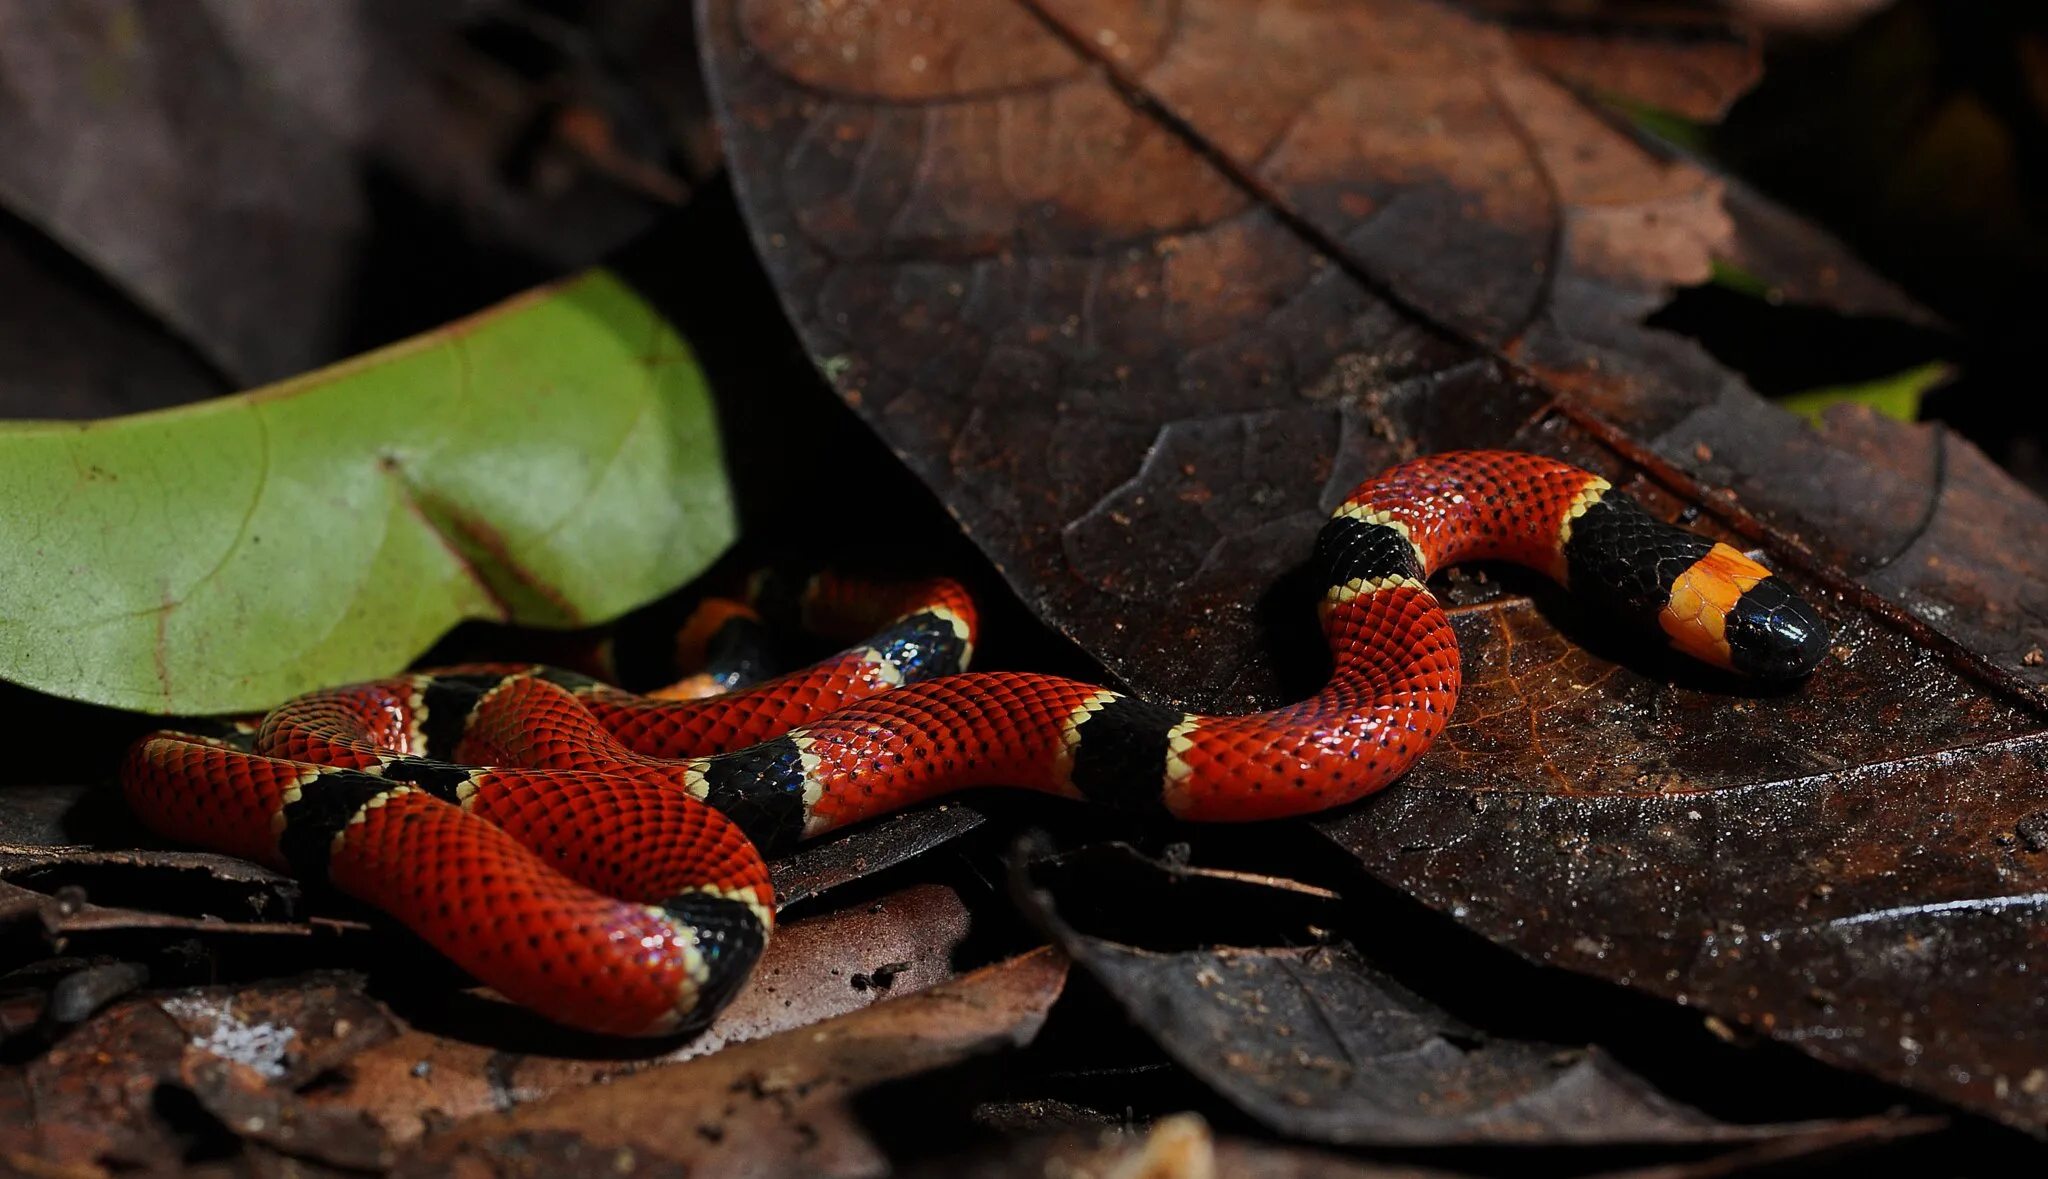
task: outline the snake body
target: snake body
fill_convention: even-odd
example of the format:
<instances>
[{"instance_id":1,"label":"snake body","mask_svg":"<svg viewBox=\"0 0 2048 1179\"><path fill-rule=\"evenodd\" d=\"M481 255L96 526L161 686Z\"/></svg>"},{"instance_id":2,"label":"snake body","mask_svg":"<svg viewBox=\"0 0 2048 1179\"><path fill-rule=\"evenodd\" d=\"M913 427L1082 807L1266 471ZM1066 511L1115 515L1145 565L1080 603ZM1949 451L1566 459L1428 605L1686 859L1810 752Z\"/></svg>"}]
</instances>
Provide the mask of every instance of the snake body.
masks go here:
<instances>
[{"instance_id":1,"label":"snake body","mask_svg":"<svg viewBox=\"0 0 2048 1179\"><path fill-rule=\"evenodd\" d=\"M1415 459L1357 487L1334 512L1315 544L1332 675L1314 697L1267 713L1209 717L1063 677L1019 672L962 673L977 635L973 604L949 581L908 586L891 600L812 602L839 623L877 623L872 639L805 670L705 700L633 696L577 674L531 665L468 665L312 693L282 705L241 741L162 731L139 740L122 769L126 798L156 832L323 880L391 915L505 997L568 1025L613 1034L670 1034L701 1026L737 990L770 936L774 900L764 860L803 839L957 789L1010 785L1187 820L1259 820L1347 804L1392 783L1440 734L1456 705L1460 656L1449 618L1425 584L1431 572L1462 560L1504 560L1543 571L1603 612L1665 636L1674 647L1719 667L1771 679L1806 675L1826 652L1827 628L1815 611L1741 551L1658 521L1598 476L1548 457L1469 450Z\"/></svg>"}]
</instances>

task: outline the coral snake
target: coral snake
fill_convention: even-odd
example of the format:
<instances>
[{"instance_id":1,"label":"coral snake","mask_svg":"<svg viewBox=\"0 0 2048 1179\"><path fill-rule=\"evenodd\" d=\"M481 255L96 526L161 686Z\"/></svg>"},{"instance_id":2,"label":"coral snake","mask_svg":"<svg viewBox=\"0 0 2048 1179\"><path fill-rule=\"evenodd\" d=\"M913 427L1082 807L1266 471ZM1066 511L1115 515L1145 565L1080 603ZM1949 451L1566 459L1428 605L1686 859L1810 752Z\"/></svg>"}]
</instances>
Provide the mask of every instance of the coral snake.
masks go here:
<instances>
[{"instance_id":1,"label":"coral snake","mask_svg":"<svg viewBox=\"0 0 2048 1179\"><path fill-rule=\"evenodd\" d=\"M324 880L396 918L500 994L564 1024L610 1034L665 1034L701 1027L742 983L772 930L774 898L764 860L801 840L952 790L1005 784L1190 820L1260 820L1342 806L1394 781L1444 729L1460 692L1460 659L1450 620L1424 581L1451 562L1499 559L1541 570L1597 609L1662 632L1674 647L1716 666L1761 677L1794 678L1813 671L1828 643L1819 615L1741 551L1658 521L1595 474L1524 452L1465 451L1414 459L1356 487L1320 531L1314 554L1327 587L1318 607L1334 668L1312 699L1258 715L1209 717L1069 679L1019 672L961 673L977 637L973 606L953 582L933 581L864 600L826 589L811 604L838 623L879 623L868 642L801 671L702 700L634 696L579 675L532 665L470 665L316 692L285 703L239 740L159 731L138 741L122 770L127 800L156 832Z\"/></svg>"}]
</instances>

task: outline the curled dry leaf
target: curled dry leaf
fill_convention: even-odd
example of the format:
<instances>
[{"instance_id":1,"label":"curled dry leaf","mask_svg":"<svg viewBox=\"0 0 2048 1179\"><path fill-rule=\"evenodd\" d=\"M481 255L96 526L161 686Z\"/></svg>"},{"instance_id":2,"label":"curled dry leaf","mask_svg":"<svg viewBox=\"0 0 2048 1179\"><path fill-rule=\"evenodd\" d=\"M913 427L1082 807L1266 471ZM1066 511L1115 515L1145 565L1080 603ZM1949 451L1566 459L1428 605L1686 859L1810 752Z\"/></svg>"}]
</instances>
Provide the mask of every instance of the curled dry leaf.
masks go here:
<instances>
[{"instance_id":1,"label":"curled dry leaf","mask_svg":"<svg viewBox=\"0 0 2048 1179\"><path fill-rule=\"evenodd\" d=\"M1077 863L1121 868L1122 887L1087 889L1090 898L1106 892L1140 913L1166 911L1191 888L1205 889L1204 910L1256 913L1302 901L1302 884L1156 863L1127 853L1038 861L1023 901L1054 939L1172 1059L1254 1119L1289 1138L1341 1145L1467 1145L1479 1143L1717 1143L1801 1136L1824 1125L1747 1125L1727 1123L1671 1099L1597 1049L1488 1035L1447 1014L1380 971L1346 943L1280 948L1208 948L1159 953L1076 930L1052 905L1059 888L1043 889L1049 866L1057 880ZM1098 900L1089 913L1090 925L1117 924L1116 905Z\"/></svg>"},{"instance_id":2,"label":"curled dry leaf","mask_svg":"<svg viewBox=\"0 0 2048 1179\"><path fill-rule=\"evenodd\" d=\"M312 1106L362 1112L374 1120L390 1143L406 1144L464 1118L504 1110L664 1064L670 1064L865 1008L882 999L911 994L955 978L950 955L966 934L969 916L958 894L939 885L921 885L843 910L795 920L780 927L746 987L703 1034L654 1056L607 1052L560 1038L524 1049L498 1041L461 1038L464 1028L414 1027L351 1058L337 1082L306 1096ZM875 970L896 966L881 986L873 982ZM856 973L870 981L857 987Z\"/></svg>"},{"instance_id":3,"label":"curled dry leaf","mask_svg":"<svg viewBox=\"0 0 2048 1179\"><path fill-rule=\"evenodd\" d=\"M659 1056L635 1056L559 1036L540 1051L518 1051L514 1030L499 1024L495 1042L456 1039L405 1025L365 992L360 977L316 975L240 987L204 987L123 1001L89 1021L26 1066L0 1073L0 1085L18 1085L27 1097L0 1105L0 1154L23 1166L87 1168L158 1160L194 1131L194 1118L223 1134L290 1157L358 1169L382 1168L425 1133L470 1117L495 1113L853 1012L955 980L950 955L968 929L966 907L949 888L921 886L846 910L792 922L780 932L748 988L706 1033ZM1051 977L1019 966L1018 980ZM851 976L864 969L870 982L858 987ZM872 971L895 966L877 986Z\"/></svg>"},{"instance_id":4,"label":"curled dry leaf","mask_svg":"<svg viewBox=\"0 0 2048 1179\"><path fill-rule=\"evenodd\" d=\"M1082 936L1062 943L1089 972L1102 981L1171 1056L1256 1120L1289 1137L1341 1145L1441 1145L1487 1143L1729 1143L1807 1133L1813 1126L1752 1126L1723 1123L1669 1099L1597 1049L1492 1039L1463 1028L1372 969L1347 947L1232 949L1156 954Z\"/></svg>"},{"instance_id":5,"label":"curled dry leaf","mask_svg":"<svg viewBox=\"0 0 2048 1179\"><path fill-rule=\"evenodd\" d=\"M217 988L122 1002L72 1032L41 1057L0 1075L0 1084L16 1088L23 1100L0 1102L0 1157L32 1173L104 1174L103 1169L151 1169L181 1155L188 1135L216 1129L260 1142L287 1154L359 1170L389 1161L383 1137L358 1113L306 1108L292 1090L371 1044L396 1033L396 1025L349 980L315 979L244 991Z\"/></svg>"},{"instance_id":6,"label":"curled dry leaf","mask_svg":"<svg viewBox=\"0 0 2048 1179\"><path fill-rule=\"evenodd\" d=\"M35 918L49 938L145 931L303 936L314 931L303 910L301 885L293 879L247 861L212 853L130 847L138 833L107 812L119 807L109 794L76 786L16 786L0 789L0 922Z\"/></svg>"},{"instance_id":7,"label":"curled dry leaf","mask_svg":"<svg viewBox=\"0 0 2048 1179\"><path fill-rule=\"evenodd\" d=\"M331 295L346 282L369 212L345 150L296 105L271 101L263 80L240 68L201 4L157 10L91 2L61 10L12 9L0 17L0 71L15 79L0 103L0 200L100 269L227 371L268 381L334 356L344 324Z\"/></svg>"},{"instance_id":8,"label":"curled dry leaf","mask_svg":"<svg viewBox=\"0 0 2048 1179\"><path fill-rule=\"evenodd\" d=\"M803 846L770 864L778 906L787 906L916 857L981 826L985 817L976 808L953 801L888 816L847 832Z\"/></svg>"},{"instance_id":9,"label":"curled dry leaf","mask_svg":"<svg viewBox=\"0 0 2048 1179\"><path fill-rule=\"evenodd\" d=\"M556 1176L713 1172L764 1175L861 1175L879 1173L887 1164L846 1107L847 1100L871 1085L949 1065L974 1055L1029 1042L1062 989L1067 965L1058 954L1042 949L930 988L818 1024L732 1047L703 1059L638 1073L604 1086L574 1090L501 1116L480 1118L425 1143L398 1166L398 1175L435 1175L455 1168L466 1174L528 1175L536 1165Z\"/></svg>"},{"instance_id":10,"label":"curled dry leaf","mask_svg":"<svg viewBox=\"0 0 2048 1179\"><path fill-rule=\"evenodd\" d=\"M1642 323L1680 285L1706 281L1717 259L1773 259L1788 273L1856 276L1801 288L1818 301L1896 308L1896 295L1821 237L1630 134L1517 27L1448 3L1020 0L820 6L704 0L705 47L737 189L788 314L836 389L941 497L1030 605L1132 687L1202 710L1277 704L1319 674L1311 588L1290 583L1326 510L1363 475L1423 451L1498 444L1548 451L1593 467L1670 517L1693 510L1819 595L1841 636L1836 655L1800 693L1772 696L1682 670L1588 622L1511 597L1460 621L1472 687L1453 736L1400 787L1324 827L1385 878L1524 953L1695 1003L1842 1062L2034 1129L2048 1124L2048 1087L2026 1088L2043 999L2019 983L2048 969L2040 927L2048 864L2017 832L2048 808L2048 666L2027 656L2048 639L2048 508L1941 429L1836 414L1817 432L1762 402L1694 343ZM1460 580L1456 600L1498 597Z\"/></svg>"}]
</instances>

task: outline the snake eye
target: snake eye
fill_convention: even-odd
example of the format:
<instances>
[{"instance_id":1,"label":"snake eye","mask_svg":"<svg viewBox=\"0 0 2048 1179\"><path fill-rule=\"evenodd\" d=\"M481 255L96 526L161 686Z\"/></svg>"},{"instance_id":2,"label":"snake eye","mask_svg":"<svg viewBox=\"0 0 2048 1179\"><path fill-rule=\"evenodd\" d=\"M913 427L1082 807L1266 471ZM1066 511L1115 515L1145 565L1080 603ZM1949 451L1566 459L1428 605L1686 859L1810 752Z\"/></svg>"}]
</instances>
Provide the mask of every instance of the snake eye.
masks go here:
<instances>
[{"instance_id":1,"label":"snake eye","mask_svg":"<svg viewBox=\"0 0 2048 1179\"><path fill-rule=\"evenodd\" d=\"M1731 660L1737 670L1760 678L1791 679L1806 676L1816 668L1826 652L1829 639L1828 627L1813 607L1790 592L1774 579L1765 579L1746 589L1727 612L1725 629Z\"/></svg>"}]
</instances>

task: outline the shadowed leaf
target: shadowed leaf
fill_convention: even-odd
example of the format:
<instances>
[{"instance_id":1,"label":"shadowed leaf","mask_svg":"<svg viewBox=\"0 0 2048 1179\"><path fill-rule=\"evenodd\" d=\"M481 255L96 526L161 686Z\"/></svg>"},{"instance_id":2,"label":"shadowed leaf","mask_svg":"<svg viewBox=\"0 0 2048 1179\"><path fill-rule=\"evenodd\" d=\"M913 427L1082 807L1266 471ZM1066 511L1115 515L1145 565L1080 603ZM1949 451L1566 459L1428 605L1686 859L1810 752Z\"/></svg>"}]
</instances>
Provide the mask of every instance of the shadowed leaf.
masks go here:
<instances>
[{"instance_id":1,"label":"shadowed leaf","mask_svg":"<svg viewBox=\"0 0 2048 1179\"><path fill-rule=\"evenodd\" d=\"M1054 939L1170 1057L1262 1125L1292 1138L1341 1145L1443 1145L1485 1143L1699 1143L1765 1140L1808 1135L1826 1124L1736 1124L1675 1101L1597 1048L1489 1034L1448 1014L1380 970L1349 944L1248 948L1208 946L1162 952L1080 931L1053 907L1053 895L1072 895L1091 926L1153 927L1144 935L1174 942L1170 918L1144 916L1178 908L1276 916L1267 932L1277 940L1290 932L1284 915L1310 898L1298 882L1157 863L1112 846L1035 862L1022 901ZM1082 889L1056 883L1076 867L1119 868L1119 878Z\"/></svg>"},{"instance_id":2,"label":"shadowed leaf","mask_svg":"<svg viewBox=\"0 0 2048 1179\"><path fill-rule=\"evenodd\" d=\"M1931 362L1882 379L1858 384L1810 390L1778 398L1777 403L1783 408L1817 423L1829 407L1839 404L1861 405L1892 419L1910 422L1919 419L1921 402L1928 393L1953 379L1956 371L1947 363Z\"/></svg>"}]
</instances>

